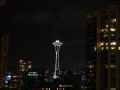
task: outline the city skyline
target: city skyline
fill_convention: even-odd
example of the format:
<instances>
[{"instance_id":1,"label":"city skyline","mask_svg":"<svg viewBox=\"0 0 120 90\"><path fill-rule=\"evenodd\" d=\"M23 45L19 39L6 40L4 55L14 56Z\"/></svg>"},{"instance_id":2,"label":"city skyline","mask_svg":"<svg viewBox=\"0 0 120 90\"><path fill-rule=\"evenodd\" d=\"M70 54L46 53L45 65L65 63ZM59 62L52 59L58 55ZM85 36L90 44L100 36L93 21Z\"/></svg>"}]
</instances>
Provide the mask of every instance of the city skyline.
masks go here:
<instances>
[{"instance_id":1,"label":"city skyline","mask_svg":"<svg viewBox=\"0 0 120 90\"><path fill-rule=\"evenodd\" d=\"M87 13L91 10L102 8L103 8L110 5L110 4L114 4L114 1L110 0L103 1L103 0L98 1L92 0L94 1L85 0L87 1L61 2L58 5L58 2L54 2L57 4L52 4L53 2L52 1L47 3L45 2L34 1L30 0L29 2L25 1L11 1L13 2L8 1L5 8L4 13L5 11L6 16L4 16L5 20L3 24L3 27L5 27L1 30L7 32L10 38L9 57L9 61L8 59L9 64L9 68L16 65L12 62L16 62L20 59L22 59L27 58L32 60L34 67L49 68L53 70L54 66L54 49L52 45L51 44L54 40L59 39L64 43L64 45L61 49L61 53L60 57L61 61L61 65L63 68L72 70L73 69L80 69L83 64L84 66L85 58L85 35L84 18ZM99 5L95 4L99 2Z\"/></svg>"}]
</instances>

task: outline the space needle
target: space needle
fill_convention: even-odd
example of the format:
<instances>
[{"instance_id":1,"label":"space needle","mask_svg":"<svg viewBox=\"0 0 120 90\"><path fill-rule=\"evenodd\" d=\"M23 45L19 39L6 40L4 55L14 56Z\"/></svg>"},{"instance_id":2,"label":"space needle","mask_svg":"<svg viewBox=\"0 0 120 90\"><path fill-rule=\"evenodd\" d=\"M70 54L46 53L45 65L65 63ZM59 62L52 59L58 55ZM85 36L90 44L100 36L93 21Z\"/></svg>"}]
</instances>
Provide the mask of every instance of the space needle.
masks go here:
<instances>
[{"instance_id":1,"label":"space needle","mask_svg":"<svg viewBox=\"0 0 120 90\"><path fill-rule=\"evenodd\" d=\"M52 43L55 47L55 52L56 56L55 61L55 65L53 77L54 79L59 78L60 70L59 59L59 55L60 47L63 43L58 40L57 40L53 43Z\"/></svg>"}]
</instances>

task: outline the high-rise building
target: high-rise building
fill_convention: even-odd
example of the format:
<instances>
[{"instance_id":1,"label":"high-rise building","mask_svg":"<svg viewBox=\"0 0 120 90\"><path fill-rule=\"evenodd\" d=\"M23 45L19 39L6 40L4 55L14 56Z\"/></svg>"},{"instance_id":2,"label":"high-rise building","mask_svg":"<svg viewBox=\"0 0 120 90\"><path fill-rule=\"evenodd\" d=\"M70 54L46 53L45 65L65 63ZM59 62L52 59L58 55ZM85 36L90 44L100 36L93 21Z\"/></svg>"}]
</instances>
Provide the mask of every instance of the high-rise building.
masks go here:
<instances>
[{"instance_id":1,"label":"high-rise building","mask_svg":"<svg viewBox=\"0 0 120 90\"><path fill-rule=\"evenodd\" d=\"M8 53L7 55L8 47L8 36L4 35L0 35L0 87L1 89L4 85L4 77L7 70L7 61Z\"/></svg>"},{"instance_id":2,"label":"high-rise building","mask_svg":"<svg viewBox=\"0 0 120 90\"><path fill-rule=\"evenodd\" d=\"M30 64L32 64L30 60L19 60L18 67L18 88L20 88L24 85L23 80L23 76L25 72L26 72L32 68L32 65Z\"/></svg>"},{"instance_id":3,"label":"high-rise building","mask_svg":"<svg viewBox=\"0 0 120 90\"><path fill-rule=\"evenodd\" d=\"M120 90L120 10L119 6L112 6L112 5L102 10L97 11L93 11L89 13L86 17L87 29L87 48L86 46L87 54L87 70L88 90Z\"/></svg>"}]
</instances>

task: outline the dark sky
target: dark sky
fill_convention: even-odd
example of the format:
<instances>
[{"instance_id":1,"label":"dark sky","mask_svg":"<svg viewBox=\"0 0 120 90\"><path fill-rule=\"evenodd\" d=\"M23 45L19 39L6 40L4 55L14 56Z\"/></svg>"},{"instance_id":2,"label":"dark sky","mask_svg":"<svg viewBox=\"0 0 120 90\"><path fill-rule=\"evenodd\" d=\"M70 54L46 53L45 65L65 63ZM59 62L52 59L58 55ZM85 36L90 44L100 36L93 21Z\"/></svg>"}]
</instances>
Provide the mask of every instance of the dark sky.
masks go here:
<instances>
[{"instance_id":1,"label":"dark sky","mask_svg":"<svg viewBox=\"0 0 120 90\"><path fill-rule=\"evenodd\" d=\"M85 62L85 32L86 32L84 22L85 15L91 10L102 8L109 6L111 4L115 3L115 0L80 0L64 1L58 0L54 1L48 0L8 0L5 9L5 14L6 14L5 18L5 22L3 26L3 31L7 32L8 33L10 38L9 55L8 61L9 63L9 67L15 67L18 60L21 59L30 59L33 63L33 67L48 68L53 69L54 67L55 55L54 48L52 44L56 39L59 39L63 44L60 51L60 61L61 67L67 69L72 70L81 68L81 66L83 66Z\"/></svg>"}]
</instances>

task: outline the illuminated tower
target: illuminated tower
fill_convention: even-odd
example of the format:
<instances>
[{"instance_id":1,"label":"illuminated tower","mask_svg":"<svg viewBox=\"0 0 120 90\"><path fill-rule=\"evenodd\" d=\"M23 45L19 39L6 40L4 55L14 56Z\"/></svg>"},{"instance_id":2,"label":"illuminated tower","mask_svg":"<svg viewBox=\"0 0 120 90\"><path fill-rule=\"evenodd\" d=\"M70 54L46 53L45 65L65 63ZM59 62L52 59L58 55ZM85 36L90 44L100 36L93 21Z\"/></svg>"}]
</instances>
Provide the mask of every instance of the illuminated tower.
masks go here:
<instances>
[{"instance_id":1,"label":"illuminated tower","mask_svg":"<svg viewBox=\"0 0 120 90\"><path fill-rule=\"evenodd\" d=\"M4 79L5 73L7 69L7 58L8 54L7 56L8 48L8 36L4 35L0 35L0 87L1 89L4 85Z\"/></svg>"},{"instance_id":2,"label":"illuminated tower","mask_svg":"<svg viewBox=\"0 0 120 90\"><path fill-rule=\"evenodd\" d=\"M59 60L59 54L60 46L64 43L62 43L58 40L57 40L53 43L52 43L55 47L56 58L55 59L55 66L54 73L53 77L54 79L59 78L60 71Z\"/></svg>"}]
</instances>

